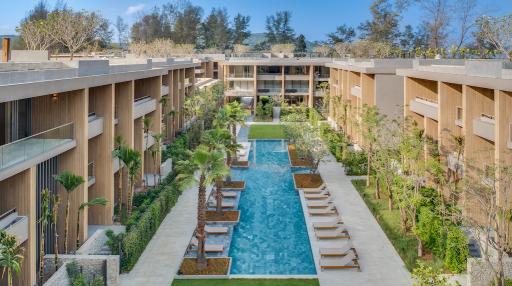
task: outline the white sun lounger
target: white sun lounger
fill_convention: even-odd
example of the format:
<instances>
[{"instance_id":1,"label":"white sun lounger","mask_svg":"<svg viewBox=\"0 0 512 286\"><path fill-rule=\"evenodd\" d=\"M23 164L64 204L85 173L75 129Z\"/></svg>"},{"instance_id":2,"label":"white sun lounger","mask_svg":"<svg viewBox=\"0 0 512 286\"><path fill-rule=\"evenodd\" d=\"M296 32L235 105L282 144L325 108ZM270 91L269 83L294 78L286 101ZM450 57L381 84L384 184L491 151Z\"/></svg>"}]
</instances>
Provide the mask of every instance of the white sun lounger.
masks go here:
<instances>
[{"instance_id":1,"label":"white sun lounger","mask_svg":"<svg viewBox=\"0 0 512 286\"><path fill-rule=\"evenodd\" d=\"M228 233L228 227L220 226L221 227L210 226L206 225L208 226L205 226L205 230L207 233L214 234L224 234Z\"/></svg>"},{"instance_id":2,"label":"white sun lounger","mask_svg":"<svg viewBox=\"0 0 512 286\"><path fill-rule=\"evenodd\" d=\"M223 252L224 248L224 245L220 244L211 244L205 243L205 252ZM198 241L196 237L192 238L190 245L193 247L195 247L197 250L198 245Z\"/></svg>"},{"instance_id":3,"label":"white sun lounger","mask_svg":"<svg viewBox=\"0 0 512 286\"><path fill-rule=\"evenodd\" d=\"M323 230L315 229L315 234L318 240L319 239L350 239L350 236L347 229L344 227L339 227L336 229L327 229Z\"/></svg>"},{"instance_id":4,"label":"white sun lounger","mask_svg":"<svg viewBox=\"0 0 512 286\"><path fill-rule=\"evenodd\" d=\"M227 191L223 191L222 194L223 197L228 198L234 198L238 195L237 194L236 192Z\"/></svg>"},{"instance_id":5,"label":"white sun lounger","mask_svg":"<svg viewBox=\"0 0 512 286\"><path fill-rule=\"evenodd\" d=\"M222 208L234 208L234 202L227 202L223 201L222 204ZM210 201L209 203L209 207L216 207L216 201Z\"/></svg>"},{"instance_id":6,"label":"white sun lounger","mask_svg":"<svg viewBox=\"0 0 512 286\"><path fill-rule=\"evenodd\" d=\"M324 182L322 185L317 188L304 188L302 189L304 193L320 193L328 188L327 187Z\"/></svg>"},{"instance_id":7,"label":"white sun lounger","mask_svg":"<svg viewBox=\"0 0 512 286\"><path fill-rule=\"evenodd\" d=\"M350 253L354 253L357 258L357 253L352 243L353 242L348 241L348 242L339 247L331 248L321 248L320 247L319 252L321 256L344 256L349 254Z\"/></svg>"},{"instance_id":8,"label":"white sun lounger","mask_svg":"<svg viewBox=\"0 0 512 286\"><path fill-rule=\"evenodd\" d=\"M327 269L344 269L355 268L359 270L357 271L361 271L361 269L357 258L354 253L350 252L347 255L338 257L321 257L320 260L320 266L322 270Z\"/></svg>"},{"instance_id":9,"label":"white sun lounger","mask_svg":"<svg viewBox=\"0 0 512 286\"><path fill-rule=\"evenodd\" d=\"M313 228L316 229L334 229L343 226L343 221L339 217L336 219L331 221L323 222L313 222Z\"/></svg>"},{"instance_id":10,"label":"white sun lounger","mask_svg":"<svg viewBox=\"0 0 512 286\"><path fill-rule=\"evenodd\" d=\"M332 215L338 215L338 213L337 209L335 205L331 205L331 207L330 208L316 209L309 209L308 211L310 215L327 215L325 216Z\"/></svg>"}]
</instances>

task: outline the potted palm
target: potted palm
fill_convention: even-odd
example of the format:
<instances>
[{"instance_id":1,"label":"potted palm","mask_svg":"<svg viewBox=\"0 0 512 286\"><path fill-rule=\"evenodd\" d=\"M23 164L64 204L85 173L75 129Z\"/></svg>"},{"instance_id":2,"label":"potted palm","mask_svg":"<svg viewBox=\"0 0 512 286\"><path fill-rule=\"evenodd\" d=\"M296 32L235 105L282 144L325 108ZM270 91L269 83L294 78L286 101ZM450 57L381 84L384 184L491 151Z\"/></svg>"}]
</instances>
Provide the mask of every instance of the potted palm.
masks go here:
<instances>
[{"instance_id":1,"label":"potted palm","mask_svg":"<svg viewBox=\"0 0 512 286\"><path fill-rule=\"evenodd\" d=\"M215 182L228 174L229 170L224 161L224 157L222 153L216 150L210 151L207 145L201 144L194 151L190 153L190 159L185 161L178 161L177 166L179 174L176 178L179 185L182 190L191 186L197 184L198 188L198 201L197 216L198 222L196 234L197 242L197 266L198 270L204 270L207 266L207 262L205 250L206 232L205 234L206 216L206 188Z\"/></svg>"}]
</instances>

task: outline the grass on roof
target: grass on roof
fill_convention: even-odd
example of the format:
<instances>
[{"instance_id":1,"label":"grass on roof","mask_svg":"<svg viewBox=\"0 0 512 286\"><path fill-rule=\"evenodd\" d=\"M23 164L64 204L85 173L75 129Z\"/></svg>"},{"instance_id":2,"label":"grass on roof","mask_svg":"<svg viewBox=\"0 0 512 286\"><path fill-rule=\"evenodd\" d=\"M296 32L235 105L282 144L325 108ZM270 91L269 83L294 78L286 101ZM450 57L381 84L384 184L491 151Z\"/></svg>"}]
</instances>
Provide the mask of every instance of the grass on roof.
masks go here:
<instances>
[{"instance_id":1,"label":"grass on roof","mask_svg":"<svg viewBox=\"0 0 512 286\"><path fill-rule=\"evenodd\" d=\"M291 286L319 286L319 283L317 279L214 279L210 280L204 279L192 279L188 280L174 280L171 286L284 286L282 285Z\"/></svg>"},{"instance_id":2,"label":"grass on roof","mask_svg":"<svg viewBox=\"0 0 512 286\"><path fill-rule=\"evenodd\" d=\"M285 136L282 125L251 125L249 128L249 139L285 139Z\"/></svg>"}]
</instances>

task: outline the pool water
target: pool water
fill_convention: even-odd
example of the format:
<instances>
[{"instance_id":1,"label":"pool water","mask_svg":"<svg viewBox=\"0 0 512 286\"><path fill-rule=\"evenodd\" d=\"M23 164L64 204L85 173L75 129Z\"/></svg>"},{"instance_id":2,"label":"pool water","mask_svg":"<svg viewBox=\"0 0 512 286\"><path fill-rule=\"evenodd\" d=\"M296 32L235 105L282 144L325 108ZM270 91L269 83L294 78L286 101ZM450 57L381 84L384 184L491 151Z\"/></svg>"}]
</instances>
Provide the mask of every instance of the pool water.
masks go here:
<instances>
[{"instance_id":1,"label":"pool water","mask_svg":"<svg viewBox=\"0 0 512 286\"><path fill-rule=\"evenodd\" d=\"M249 157L250 165L248 169L233 169L232 174L233 178L245 180L247 186L241 195L239 206L241 213L239 224L235 227L229 253L232 258L231 274L280 275L310 275L316 273L306 226L304 219L299 195L294 187L291 168L289 162L286 143L282 141L260 140L253 142Z\"/></svg>"}]
</instances>

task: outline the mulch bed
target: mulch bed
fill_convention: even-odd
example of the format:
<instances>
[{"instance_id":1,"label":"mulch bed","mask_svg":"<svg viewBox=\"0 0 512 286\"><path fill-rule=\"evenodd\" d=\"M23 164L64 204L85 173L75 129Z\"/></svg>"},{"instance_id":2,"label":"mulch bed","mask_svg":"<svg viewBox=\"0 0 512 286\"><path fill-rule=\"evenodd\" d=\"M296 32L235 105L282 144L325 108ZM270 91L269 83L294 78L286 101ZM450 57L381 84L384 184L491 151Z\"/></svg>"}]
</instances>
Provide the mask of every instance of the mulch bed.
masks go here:
<instances>
[{"instance_id":1,"label":"mulch bed","mask_svg":"<svg viewBox=\"0 0 512 286\"><path fill-rule=\"evenodd\" d=\"M295 185L297 189L308 188L317 188L321 186L323 182L322 177L318 174L294 174L294 177Z\"/></svg>"},{"instance_id":2,"label":"mulch bed","mask_svg":"<svg viewBox=\"0 0 512 286\"><path fill-rule=\"evenodd\" d=\"M299 157L297 153L294 145L290 144L289 146L288 144L288 151L291 164L292 167L311 167L311 166L310 162L300 158Z\"/></svg>"},{"instance_id":3,"label":"mulch bed","mask_svg":"<svg viewBox=\"0 0 512 286\"><path fill-rule=\"evenodd\" d=\"M206 217L207 221L214 221L231 222L235 222L239 221L240 212L238 210L230 211L223 211L223 212L222 216L218 216L215 210L211 211L207 211L206 213Z\"/></svg>"},{"instance_id":4,"label":"mulch bed","mask_svg":"<svg viewBox=\"0 0 512 286\"><path fill-rule=\"evenodd\" d=\"M229 266L230 258L207 258L207 268L202 270L197 270L197 262L196 258L184 258L184 259L180 267L179 274L182 275L227 275L229 270Z\"/></svg>"},{"instance_id":5,"label":"mulch bed","mask_svg":"<svg viewBox=\"0 0 512 286\"><path fill-rule=\"evenodd\" d=\"M232 161L230 166L233 167L241 168L245 168L249 167L249 162L247 161L234 161L236 160Z\"/></svg>"},{"instance_id":6,"label":"mulch bed","mask_svg":"<svg viewBox=\"0 0 512 286\"><path fill-rule=\"evenodd\" d=\"M232 181L228 182L224 181L222 187L224 189L244 189L245 187L245 181Z\"/></svg>"}]
</instances>

